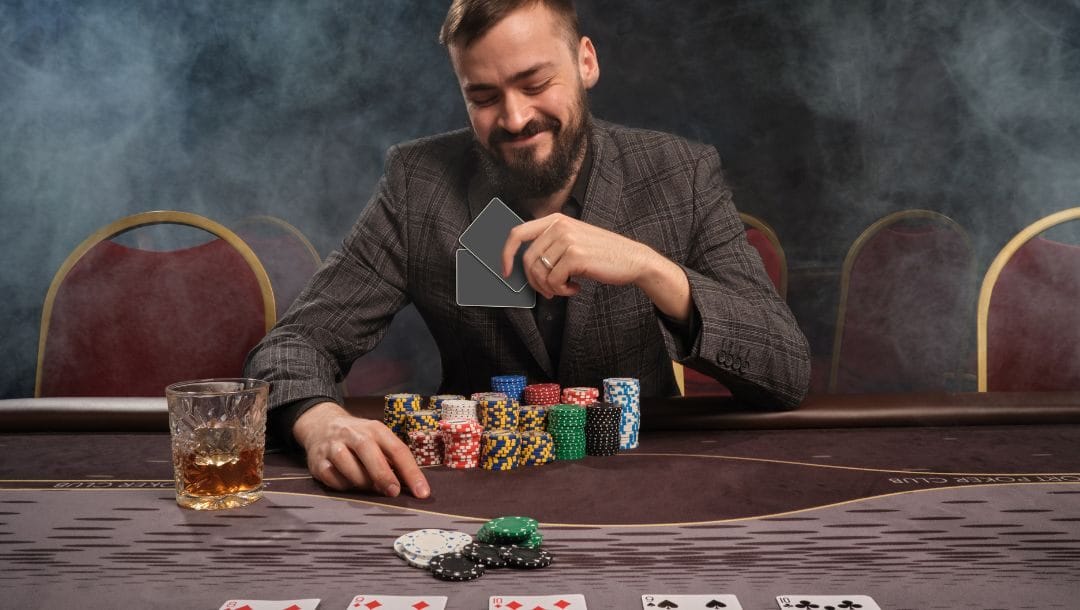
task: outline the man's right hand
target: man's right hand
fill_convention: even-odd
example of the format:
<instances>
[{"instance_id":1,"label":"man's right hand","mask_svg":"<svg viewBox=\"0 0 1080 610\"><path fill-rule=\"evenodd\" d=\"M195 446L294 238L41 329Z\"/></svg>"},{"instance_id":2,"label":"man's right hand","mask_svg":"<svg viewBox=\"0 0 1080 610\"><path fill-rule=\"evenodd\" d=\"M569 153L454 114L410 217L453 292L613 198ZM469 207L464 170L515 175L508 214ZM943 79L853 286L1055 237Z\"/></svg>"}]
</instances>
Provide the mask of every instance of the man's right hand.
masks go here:
<instances>
[{"instance_id":1,"label":"man's right hand","mask_svg":"<svg viewBox=\"0 0 1080 610\"><path fill-rule=\"evenodd\" d=\"M293 427L294 438L306 449L308 468L314 477L331 488L342 490L353 488L376 491L392 498L401 492L400 477L416 498L427 498L430 493L430 487L408 447L380 421L364 419L352 416L345 409L333 402L322 402L305 411L296 421Z\"/></svg>"}]
</instances>

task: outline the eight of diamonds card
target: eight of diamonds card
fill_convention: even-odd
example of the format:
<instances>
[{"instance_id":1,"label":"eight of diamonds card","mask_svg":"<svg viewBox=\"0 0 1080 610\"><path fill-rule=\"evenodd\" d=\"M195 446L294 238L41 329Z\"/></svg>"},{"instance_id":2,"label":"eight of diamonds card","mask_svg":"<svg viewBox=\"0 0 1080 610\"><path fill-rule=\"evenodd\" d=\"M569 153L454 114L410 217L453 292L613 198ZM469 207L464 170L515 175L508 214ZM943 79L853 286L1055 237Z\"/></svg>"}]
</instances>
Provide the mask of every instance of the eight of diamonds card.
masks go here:
<instances>
[{"instance_id":1,"label":"eight of diamonds card","mask_svg":"<svg viewBox=\"0 0 1080 610\"><path fill-rule=\"evenodd\" d=\"M586 610L587 608L584 596L580 594L570 594L568 595L517 596L490 596L489 601L489 610Z\"/></svg>"},{"instance_id":2,"label":"eight of diamonds card","mask_svg":"<svg viewBox=\"0 0 1080 610\"><path fill-rule=\"evenodd\" d=\"M366 594L368 595L356 595L345 610L444 610L448 599L446 596L423 596L415 595L411 596Z\"/></svg>"},{"instance_id":3,"label":"eight of diamonds card","mask_svg":"<svg viewBox=\"0 0 1080 610\"><path fill-rule=\"evenodd\" d=\"M861 595L786 595L777 597L777 602L782 610L794 609L829 610L881 610L880 606L869 596Z\"/></svg>"},{"instance_id":4,"label":"eight of diamonds card","mask_svg":"<svg viewBox=\"0 0 1080 610\"><path fill-rule=\"evenodd\" d=\"M743 610L735 595L724 594L700 595L660 594L647 594L642 596L642 602L643 610L667 610L671 609L688 610L714 610L718 609L733 610Z\"/></svg>"},{"instance_id":5,"label":"eight of diamonds card","mask_svg":"<svg viewBox=\"0 0 1080 610\"><path fill-rule=\"evenodd\" d=\"M315 610L319 604L320 600L316 599L284 600L279 601L269 600L244 600L228 600L221 606L219 610Z\"/></svg>"}]
</instances>

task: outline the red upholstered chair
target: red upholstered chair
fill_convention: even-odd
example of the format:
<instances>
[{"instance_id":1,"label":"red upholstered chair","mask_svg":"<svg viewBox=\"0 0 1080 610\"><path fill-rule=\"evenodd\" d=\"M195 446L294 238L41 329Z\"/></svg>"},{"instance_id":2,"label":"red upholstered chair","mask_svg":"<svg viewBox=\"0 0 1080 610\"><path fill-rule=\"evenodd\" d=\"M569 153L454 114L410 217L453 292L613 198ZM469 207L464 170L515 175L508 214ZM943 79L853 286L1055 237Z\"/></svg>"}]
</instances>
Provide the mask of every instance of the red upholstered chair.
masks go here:
<instances>
[{"instance_id":1,"label":"red upholstered chair","mask_svg":"<svg viewBox=\"0 0 1080 610\"><path fill-rule=\"evenodd\" d=\"M299 229L282 219L266 215L258 215L245 218L231 224L234 231L249 245L265 268L274 291L277 317L280 318L304 288L321 264L322 260L316 249Z\"/></svg>"},{"instance_id":2,"label":"red upholstered chair","mask_svg":"<svg viewBox=\"0 0 1080 610\"><path fill-rule=\"evenodd\" d=\"M987 271L979 296L977 322L978 391L1043 391L1080 389L1080 245L1050 239L1041 234L1063 223L1080 219L1080 208L1072 208L1045 217L1021 231L1001 250Z\"/></svg>"},{"instance_id":3,"label":"red upholstered chair","mask_svg":"<svg viewBox=\"0 0 1080 610\"><path fill-rule=\"evenodd\" d=\"M888 215L871 225L853 242L844 261L828 391L835 393L858 393L957 390L971 374L972 351L970 322L974 304L974 255L968 234L947 216L925 210L907 210Z\"/></svg>"},{"instance_id":4,"label":"red upholstered chair","mask_svg":"<svg viewBox=\"0 0 1080 610\"><path fill-rule=\"evenodd\" d=\"M747 241L755 248L762 259L766 272L782 299L786 298L788 275L786 257L776 233L770 225L758 218L746 213L740 213L740 217L745 225ZM683 396L697 396L701 395L720 396L730 395L730 391L722 384L708 376L695 370L684 367L678 363L673 363L677 383Z\"/></svg>"},{"instance_id":5,"label":"red upholstered chair","mask_svg":"<svg viewBox=\"0 0 1080 610\"><path fill-rule=\"evenodd\" d=\"M195 214L157 211L128 216L97 231L75 249L56 274L46 296L42 318L35 396L163 396L166 385L185 379L241 376L246 353L275 322L274 299L268 276L250 248L226 227ZM112 239L146 225L184 225L206 230L211 236L197 245L168 251L147 250L118 243Z\"/></svg>"}]
</instances>

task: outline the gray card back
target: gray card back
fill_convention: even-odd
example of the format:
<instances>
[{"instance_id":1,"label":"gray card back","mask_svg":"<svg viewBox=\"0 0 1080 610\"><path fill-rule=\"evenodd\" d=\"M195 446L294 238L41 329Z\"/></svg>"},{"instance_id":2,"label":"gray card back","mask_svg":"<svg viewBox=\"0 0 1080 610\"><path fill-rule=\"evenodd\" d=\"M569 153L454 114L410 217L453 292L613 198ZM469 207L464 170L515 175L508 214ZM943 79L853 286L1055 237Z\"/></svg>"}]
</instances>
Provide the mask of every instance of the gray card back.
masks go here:
<instances>
[{"instance_id":1,"label":"gray card back","mask_svg":"<svg viewBox=\"0 0 1080 610\"><path fill-rule=\"evenodd\" d=\"M511 229L525 222L497 197L491 200L460 237L459 241L503 283L515 292L521 291L527 283L522 261L522 255L528 243L522 244L515 255L510 276L505 279L502 274L502 253Z\"/></svg>"},{"instance_id":2,"label":"gray card back","mask_svg":"<svg viewBox=\"0 0 1080 610\"><path fill-rule=\"evenodd\" d=\"M514 291L489 270L479 259L466 249L457 249L456 254L456 302L460 306L509 307L530 308L535 305L536 295L535 290L529 285L522 290Z\"/></svg>"}]
</instances>

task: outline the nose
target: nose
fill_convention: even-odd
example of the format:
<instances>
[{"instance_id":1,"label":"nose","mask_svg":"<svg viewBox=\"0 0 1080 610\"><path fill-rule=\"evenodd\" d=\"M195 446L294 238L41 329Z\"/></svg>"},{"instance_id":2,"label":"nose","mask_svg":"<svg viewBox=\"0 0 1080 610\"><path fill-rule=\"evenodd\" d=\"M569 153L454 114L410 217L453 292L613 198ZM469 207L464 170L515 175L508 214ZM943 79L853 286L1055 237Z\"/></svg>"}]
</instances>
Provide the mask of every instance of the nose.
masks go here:
<instances>
[{"instance_id":1,"label":"nose","mask_svg":"<svg viewBox=\"0 0 1080 610\"><path fill-rule=\"evenodd\" d=\"M511 133L518 133L532 120L533 110L528 98L515 93L511 93L504 96L499 122L502 128Z\"/></svg>"}]
</instances>

